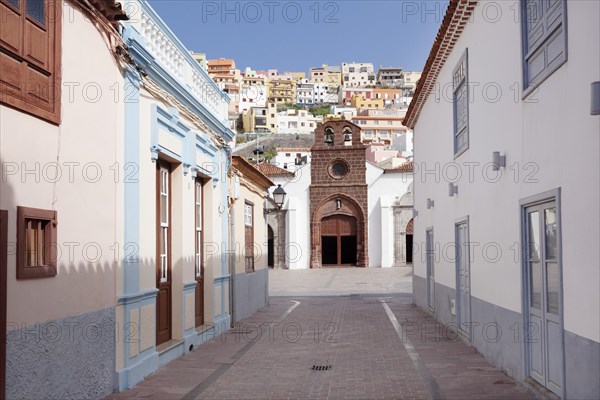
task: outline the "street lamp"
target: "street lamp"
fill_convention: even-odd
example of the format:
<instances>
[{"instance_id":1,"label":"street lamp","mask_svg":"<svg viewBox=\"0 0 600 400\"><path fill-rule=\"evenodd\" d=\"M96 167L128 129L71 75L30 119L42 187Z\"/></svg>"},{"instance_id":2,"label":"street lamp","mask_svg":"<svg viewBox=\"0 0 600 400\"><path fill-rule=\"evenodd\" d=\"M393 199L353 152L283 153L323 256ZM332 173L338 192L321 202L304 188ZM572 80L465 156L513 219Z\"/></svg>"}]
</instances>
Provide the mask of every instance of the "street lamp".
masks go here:
<instances>
[{"instance_id":1,"label":"street lamp","mask_svg":"<svg viewBox=\"0 0 600 400\"><path fill-rule=\"evenodd\" d=\"M268 214L277 211L281 210L282 207L285 202L286 194L285 190L281 187L280 183L277 188L274 190L273 195L273 200L277 208L269 208L265 207L265 214Z\"/></svg>"}]
</instances>

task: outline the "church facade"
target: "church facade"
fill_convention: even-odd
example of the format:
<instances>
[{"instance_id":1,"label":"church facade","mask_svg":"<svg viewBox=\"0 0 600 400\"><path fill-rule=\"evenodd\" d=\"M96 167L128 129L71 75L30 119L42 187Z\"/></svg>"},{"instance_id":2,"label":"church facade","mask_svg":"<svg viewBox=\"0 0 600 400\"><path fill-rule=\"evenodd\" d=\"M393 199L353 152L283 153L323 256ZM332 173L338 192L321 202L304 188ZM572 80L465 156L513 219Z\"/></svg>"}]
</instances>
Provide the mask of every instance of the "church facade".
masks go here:
<instances>
[{"instance_id":1,"label":"church facade","mask_svg":"<svg viewBox=\"0 0 600 400\"><path fill-rule=\"evenodd\" d=\"M320 125L315 132L316 141L311 150L312 156L310 195L311 268L318 268L324 266L350 266L365 267L369 266L368 249L368 186L366 180L366 147L360 140L360 128L348 121L339 120Z\"/></svg>"},{"instance_id":2,"label":"church facade","mask_svg":"<svg viewBox=\"0 0 600 400\"><path fill-rule=\"evenodd\" d=\"M333 120L319 125L315 133L315 142L311 149L311 161L292 172L268 163L259 164L258 168L274 182L276 186L281 185L287 193L286 202L279 211L267 214L269 253L273 255L268 264L271 268L302 269L329 267L390 267L410 264L412 252L412 193L412 162L393 169L384 169L366 160L367 146L360 142L360 128L346 120Z\"/></svg>"}]
</instances>

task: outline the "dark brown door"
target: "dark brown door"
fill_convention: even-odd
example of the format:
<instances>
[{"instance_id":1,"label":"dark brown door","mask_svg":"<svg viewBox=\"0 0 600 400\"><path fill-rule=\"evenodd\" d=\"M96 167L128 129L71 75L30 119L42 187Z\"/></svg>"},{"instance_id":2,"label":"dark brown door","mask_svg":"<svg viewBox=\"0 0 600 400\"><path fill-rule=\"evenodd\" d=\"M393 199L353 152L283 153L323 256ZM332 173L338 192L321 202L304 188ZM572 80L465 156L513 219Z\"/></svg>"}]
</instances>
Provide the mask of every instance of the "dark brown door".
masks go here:
<instances>
[{"instance_id":1,"label":"dark brown door","mask_svg":"<svg viewBox=\"0 0 600 400\"><path fill-rule=\"evenodd\" d=\"M245 204L244 214L245 232L245 271L249 273L254 271L254 224L253 226L254 218L254 205L250 202L246 201Z\"/></svg>"},{"instance_id":2,"label":"dark brown door","mask_svg":"<svg viewBox=\"0 0 600 400\"><path fill-rule=\"evenodd\" d=\"M322 265L327 266L347 266L356 265L357 257L357 223L355 217L344 215L336 215L323 218L321 222L321 237L322 259Z\"/></svg>"},{"instance_id":3,"label":"dark brown door","mask_svg":"<svg viewBox=\"0 0 600 400\"><path fill-rule=\"evenodd\" d=\"M171 278L171 198L170 171L170 165L161 161L157 161L157 256L156 271L158 295L157 294L156 323L156 344L158 345L171 339L171 301L172 297Z\"/></svg>"},{"instance_id":4,"label":"dark brown door","mask_svg":"<svg viewBox=\"0 0 600 400\"><path fill-rule=\"evenodd\" d=\"M8 213L4 210L0 210L0 398L5 398L6 350L6 316L7 294L7 237Z\"/></svg>"},{"instance_id":5,"label":"dark brown door","mask_svg":"<svg viewBox=\"0 0 600 400\"><path fill-rule=\"evenodd\" d=\"M204 263L202 250L203 246L203 180L197 179L195 183L195 278L197 282L195 292L195 326L198 327L204 324Z\"/></svg>"}]
</instances>

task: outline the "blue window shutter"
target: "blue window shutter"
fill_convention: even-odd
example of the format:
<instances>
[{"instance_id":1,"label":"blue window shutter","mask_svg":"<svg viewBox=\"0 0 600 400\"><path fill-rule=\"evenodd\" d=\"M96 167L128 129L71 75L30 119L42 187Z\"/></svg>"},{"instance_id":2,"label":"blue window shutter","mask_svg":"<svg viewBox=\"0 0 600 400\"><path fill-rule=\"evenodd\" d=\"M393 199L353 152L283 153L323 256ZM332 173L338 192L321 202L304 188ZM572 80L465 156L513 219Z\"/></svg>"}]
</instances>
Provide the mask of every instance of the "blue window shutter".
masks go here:
<instances>
[{"instance_id":1,"label":"blue window shutter","mask_svg":"<svg viewBox=\"0 0 600 400\"><path fill-rule=\"evenodd\" d=\"M560 65L566 61L566 43L565 28L566 0L523 0L522 7L524 44L523 48L524 66L524 88L535 86L555 71Z\"/></svg>"}]
</instances>

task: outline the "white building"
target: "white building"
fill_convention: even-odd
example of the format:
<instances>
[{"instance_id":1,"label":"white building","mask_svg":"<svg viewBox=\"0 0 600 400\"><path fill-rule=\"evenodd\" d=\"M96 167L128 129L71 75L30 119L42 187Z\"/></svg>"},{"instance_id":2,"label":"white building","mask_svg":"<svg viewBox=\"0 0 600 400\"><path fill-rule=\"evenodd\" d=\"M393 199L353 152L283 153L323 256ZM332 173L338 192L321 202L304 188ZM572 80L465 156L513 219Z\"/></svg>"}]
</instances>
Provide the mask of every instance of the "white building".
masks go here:
<instances>
[{"instance_id":1,"label":"white building","mask_svg":"<svg viewBox=\"0 0 600 400\"><path fill-rule=\"evenodd\" d=\"M280 112L276 114L276 121L277 133L284 134L305 134L314 132L318 122L322 122L322 116L314 116L305 110L288 109L288 110Z\"/></svg>"},{"instance_id":2,"label":"white building","mask_svg":"<svg viewBox=\"0 0 600 400\"><path fill-rule=\"evenodd\" d=\"M359 63L353 62L351 63L342 63L342 83L343 87L360 87L368 85L374 85L376 82L376 77L374 71L373 63Z\"/></svg>"},{"instance_id":3,"label":"white building","mask_svg":"<svg viewBox=\"0 0 600 400\"><path fill-rule=\"evenodd\" d=\"M276 148L277 155L275 157L271 162L273 164L288 171L293 172L310 162L311 157L310 148Z\"/></svg>"},{"instance_id":4,"label":"white building","mask_svg":"<svg viewBox=\"0 0 600 400\"><path fill-rule=\"evenodd\" d=\"M263 78L257 77L250 78L246 77L242 77L242 81L238 97L239 97L239 113L241 114L253 107L266 107L268 96L268 91Z\"/></svg>"},{"instance_id":5,"label":"white building","mask_svg":"<svg viewBox=\"0 0 600 400\"><path fill-rule=\"evenodd\" d=\"M585 1L521 2L518 10L509 2L496 2L497 15L506 15L492 23L484 18L486 2L452 0L404 122L415 131L415 241L419 246L414 261L414 302L444 323L456 328L458 335L478 349L490 361L518 380L532 381L564 399L600 399L600 292L599 245L600 120L598 104L590 103L590 83L600 81L600 36L594 33L600 32L600 3Z\"/></svg>"},{"instance_id":6,"label":"white building","mask_svg":"<svg viewBox=\"0 0 600 400\"><path fill-rule=\"evenodd\" d=\"M337 105L333 105L331 109L331 113L334 115L339 115L349 120L353 117L357 115L357 109L353 107L349 106Z\"/></svg>"},{"instance_id":7,"label":"white building","mask_svg":"<svg viewBox=\"0 0 600 400\"><path fill-rule=\"evenodd\" d=\"M368 238L369 267L388 267L404 265L411 260L407 249L405 231L407 226L412 219L412 164L391 170L385 170L367 161L368 207ZM282 208L282 216L268 219L269 225L277 235L281 235L285 243L278 248L285 248L284 261L274 267L293 269L309 269L311 261L309 188L311 183L311 163L301 166L293 172L272 165L265 169L262 164L258 168L276 184L270 191L271 195L277 185L281 185L287 193L286 202ZM283 232L277 232L277 223ZM412 245L412 234L408 239ZM388 245L393 241L395 246ZM403 200L401 208L399 200ZM278 223L278 217L283 221Z\"/></svg>"},{"instance_id":8,"label":"white building","mask_svg":"<svg viewBox=\"0 0 600 400\"><path fill-rule=\"evenodd\" d=\"M311 106L323 104L337 103L338 100L337 89L332 93L330 86L338 86L325 82L313 82L307 79L300 80L296 87L296 96L298 105L306 105Z\"/></svg>"}]
</instances>

